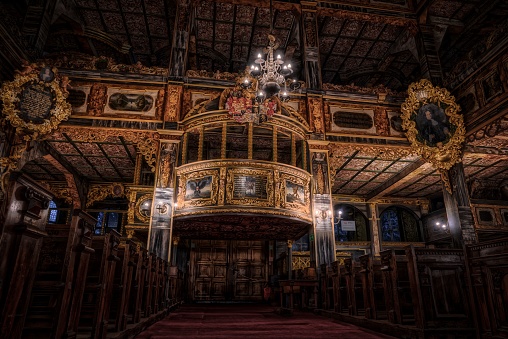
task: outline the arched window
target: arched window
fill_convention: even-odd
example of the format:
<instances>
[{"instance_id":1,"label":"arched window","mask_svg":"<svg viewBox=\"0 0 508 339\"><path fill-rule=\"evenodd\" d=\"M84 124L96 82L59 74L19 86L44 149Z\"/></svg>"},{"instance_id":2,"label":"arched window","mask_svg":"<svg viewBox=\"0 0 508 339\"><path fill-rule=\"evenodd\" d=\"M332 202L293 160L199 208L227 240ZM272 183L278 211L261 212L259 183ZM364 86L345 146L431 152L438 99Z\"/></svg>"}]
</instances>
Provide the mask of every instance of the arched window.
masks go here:
<instances>
[{"instance_id":1,"label":"arched window","mask_svg":"<svg viewBox=\"0 0 508 339\"><path fill-rule=\"evenodd\" d=\"M390 242L417 242L422 241L416 216L410 211L404 208L392 206L384 210L380 215L381 225L382 240Z\"/></svg>"},{"instance_id":2,"label":"arched window","mask_svg":"<svg viewBox=\"0 0 508 339\"><path fill-rule=\"evenodd\" d=\"M343 204L338 204L334 206L334 223L335 241L341 242L350 241L370 241L370 234L368 224L368 220L360 210L351 205Z\"/></svg>"},{"instance_id":3,"label":"arched window","mask_svg":"<svg viewBox=\"0 0 508 339\"><path fill-rule=\"evenodd\" d=\"M49 212L48 223L56 223L57 221L58 213L57 206L54 201L50 201L49 204Z\"/></svg>"}]
</instances>

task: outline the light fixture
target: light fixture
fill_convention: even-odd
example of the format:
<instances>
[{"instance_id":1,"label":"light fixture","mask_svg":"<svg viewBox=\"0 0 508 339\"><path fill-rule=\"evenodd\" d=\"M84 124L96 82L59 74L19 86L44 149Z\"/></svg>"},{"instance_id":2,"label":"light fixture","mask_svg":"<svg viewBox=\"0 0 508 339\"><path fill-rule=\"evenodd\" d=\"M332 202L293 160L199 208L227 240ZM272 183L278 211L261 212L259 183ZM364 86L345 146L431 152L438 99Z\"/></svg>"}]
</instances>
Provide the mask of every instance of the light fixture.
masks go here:
<instances>
[{"instance_id":1,"label":"light fixture","mask_svg":"<svg viewBox=\"0 0 508 339\"><path fill-rule=\"evenodd\" d=\"M251 76L257 79L256 98L256 102L261 103L270 98L277 96L280 100L284 102L289 100L288 81L290 90L297 90L301 85L295 80L288 80L288 78L293 72L291 64L285 65L280 54L275 57L275 51L279 46L276 42L276 37L272 34L273 29L272 0L270 0L270 34L268 35L269 45L262 51L266 55L265 59L261 53L258 54L254 64L250 66L249 72ZM250 86L249 80L245 78L245 84Z\"/></svg>"}]
</instances>

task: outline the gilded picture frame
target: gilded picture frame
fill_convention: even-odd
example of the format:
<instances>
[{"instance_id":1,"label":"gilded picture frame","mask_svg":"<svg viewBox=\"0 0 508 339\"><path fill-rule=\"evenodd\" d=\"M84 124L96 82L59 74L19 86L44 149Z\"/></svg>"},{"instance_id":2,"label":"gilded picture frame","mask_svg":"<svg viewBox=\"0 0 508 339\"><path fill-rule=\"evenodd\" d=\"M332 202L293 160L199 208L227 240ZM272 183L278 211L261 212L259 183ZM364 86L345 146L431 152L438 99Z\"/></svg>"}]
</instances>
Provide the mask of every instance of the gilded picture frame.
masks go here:
<instances>
[{"instance_id":1,"label":"gilded picture frame","mask_svg":"<svg viewBox=\"0 0 508 339\"><path fill-rule=\"evenodd\" d=\"M176 208L178 210L186 208L209 206L216 205L218 200L218 179L219 175L218 170L213 170L204 170L182 174L178 178L178 189L177 202L178 204ZM187 189L191 187L190 182L193 182L199 185L199 182L205 179L207 177L205 185L210 190L210 194L203 197L194 196L194 191L192 195L193 199L185 199L189 196L187 190Z\"/></svg>"},{"instance_id":2,"label":"gilded picture frame","mask_svg":"<svg viewBox=\"0 0 508 339\"><path fill-rule=\"evenodd\" d=\"M460 162L462 157L462 147L465 140L465 128L459 105L455 102L455 98L444 88L434 87L428 79L423 79L418 82L412 83L408 89L408 97L401 107L402 126L414 152L430 163L442 173L448 170L456 163Z\"/></svg>"},{"instance_id":3,"label":"gilded picture frame","mask_svg":"<svg viewBox=\"0 0 508 339\"><path fill-rule=\"evenodd\" d=\"M30 66L17 73L13 81L4 82L0 90L0 99L3 103L3 114L6 120L15 128L17 134L24 135L24 139L28 141L37 139L41 136L47 135L58 127L61 122L68 119L72 111L72 107L66 100L68 93L67 89L60 86L67 86L68 82L61 82L56 68L52 68L45 66L40 69L39 68ZM37 93L48 93L52 102L47 113L40 117L35 117L27 116L23 111L21 103L28 90Z\"/></svg>"}]
</instances>

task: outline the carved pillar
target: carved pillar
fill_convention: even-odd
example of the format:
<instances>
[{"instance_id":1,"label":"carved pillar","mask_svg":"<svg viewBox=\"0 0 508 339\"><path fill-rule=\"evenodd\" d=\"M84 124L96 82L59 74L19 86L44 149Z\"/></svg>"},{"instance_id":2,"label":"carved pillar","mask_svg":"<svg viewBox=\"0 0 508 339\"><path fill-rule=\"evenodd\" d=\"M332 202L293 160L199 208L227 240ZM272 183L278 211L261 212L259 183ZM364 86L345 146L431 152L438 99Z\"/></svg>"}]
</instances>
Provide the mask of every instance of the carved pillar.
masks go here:
<instances>
[{"instance_id":1,"label":"carved pillar","mask_svg":"<svg viewBox=\"0 0 508 339\"><path fill-rule=\"evenodd\" d=\"M176 159L178 152L178 144L172 141L161 140L156 175L156 182L150 220L148 247L150 251L166 261L170 260L171 241L172 231L172 217L174 205L174 195L175 175L174 171L176 164Z\"/></svg>"},{"instance_id":2,"label":"carved pillar","mask_svg":"<svg viewBox=\"0 0 508 339\"><path fill-rule=\"evenodd\" d=\"M371 227L371 235L372 235L371 239L372 246L371 250L373 255L378 256L380 252L381 248L380 229L379 221L378 216L378 205L375 203L368 204L369 219Z\"/></svg>"},{"instance_id":3,"label":"carved pillar","mask_svg":"<svg viewBox=\"0 0 508 339\"><path fill-rule=\"evenodd\" d=\"M325 128L324 124L323 111L323 101L321 96L314 95L310 96L310 94L307 99L307 106L309 114L309 121L311 128L315 134L310 135L314 139L324 139Z\"/></svg>"},{"instance_id":4,"label":"carved pillar","mask_svg":"<svg viewBox=\"0 0 508 339\"><path fill-rule=\"evenodd\" d=\"M454 165L448 172L452 189L451 195L445 187L443 187L443 195L450 232L452 236L452 243L454 248L461 248L465 245L470 245L477 242L477 237L475 231L473 217L471 209L468 190L466 185L463 165L461 162Z\"/></svg>"},{"instance_id":5,"label":"carved pillar","mask_svg":"<svg viewBox=\"0 0 508 339\"><path fill-rule=\"evenodd\" d=\"M188 0L177 1L177 10L175 24L174 28L172 49L170 65L170 76L179 78L185 76L188 55L189 43L189 36L192 7L192 2Z\"/></svg>"},{"instance_id":6,"label":"carved pillar","mask_svg":"<svg viewBox=\"0 0 508 339\"><path fill-rule=\"evenodd\" d=\"M332 212L331 189L329 177L328 155L327 151L311 150L312 173L314 184L313 190L314 222L314 233L316 257L316 268L318 268L323 264L330 265L335 259L335 248L334 231L332 219Z\"/></svg>"},{"instance_id":7,"label":"carved pillar","mask_svg":"<svg viewBox=\"0 0 508 339\"><path fill-rule=\"evenodd\" d=\"M24 322L30 299L30 295L36 271L38 260L42 245L42 238L46 236L45 228L47 221L49 203L53 198L51 193L28 178L18 173L12 173L9 181L6 199L6 207L4 225L0 240L0 312L1 326L0 331L2 338L17 338L21 337Z\"/></svg>"},{"instance_id":8,"label":"carved pillar","mask_svg":"<svg viewBox=\"0 0 508 339\"><path fill-rule=\"evenodd\" d=\"M317 1L301 1L302 11L301 22L303 29L304 72L307 82L307 88L315 90L321 90L322 81L319 58L318 32L317 15Z\"/></svg>"}]
</instances>

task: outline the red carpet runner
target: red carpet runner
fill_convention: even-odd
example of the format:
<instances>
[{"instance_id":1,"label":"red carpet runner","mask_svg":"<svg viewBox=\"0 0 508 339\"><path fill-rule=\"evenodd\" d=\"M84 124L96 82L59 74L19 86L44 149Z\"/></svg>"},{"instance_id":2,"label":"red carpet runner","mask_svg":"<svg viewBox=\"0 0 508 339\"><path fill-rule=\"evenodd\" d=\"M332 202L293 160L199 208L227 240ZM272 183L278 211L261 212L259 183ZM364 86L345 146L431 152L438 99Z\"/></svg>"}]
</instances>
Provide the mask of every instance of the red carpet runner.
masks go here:
<instances>
[{"instance_id":1,"label":"red carpet runner","mask_svg":"<svg viewBox=\"0 0 508 339\"><path fill-rule=\"evenodd\" d=\"M349 324L335 322L327 318L315 315L308 312L297 312L292 316L280 316L274 312L275 308L266 305L246 304L241 305L233 304L194 304L192 305L184 305L164 319L150 327L135 338L140 339L160 339L167 338L171 339L182 338L190 339L195 338L219 339L234 338L258 338L295 339L299 338L312 339L331 339L335 338L346 339L356 339L393 338L383 335L374 333Z\"/></svg>"}]
</instances>

